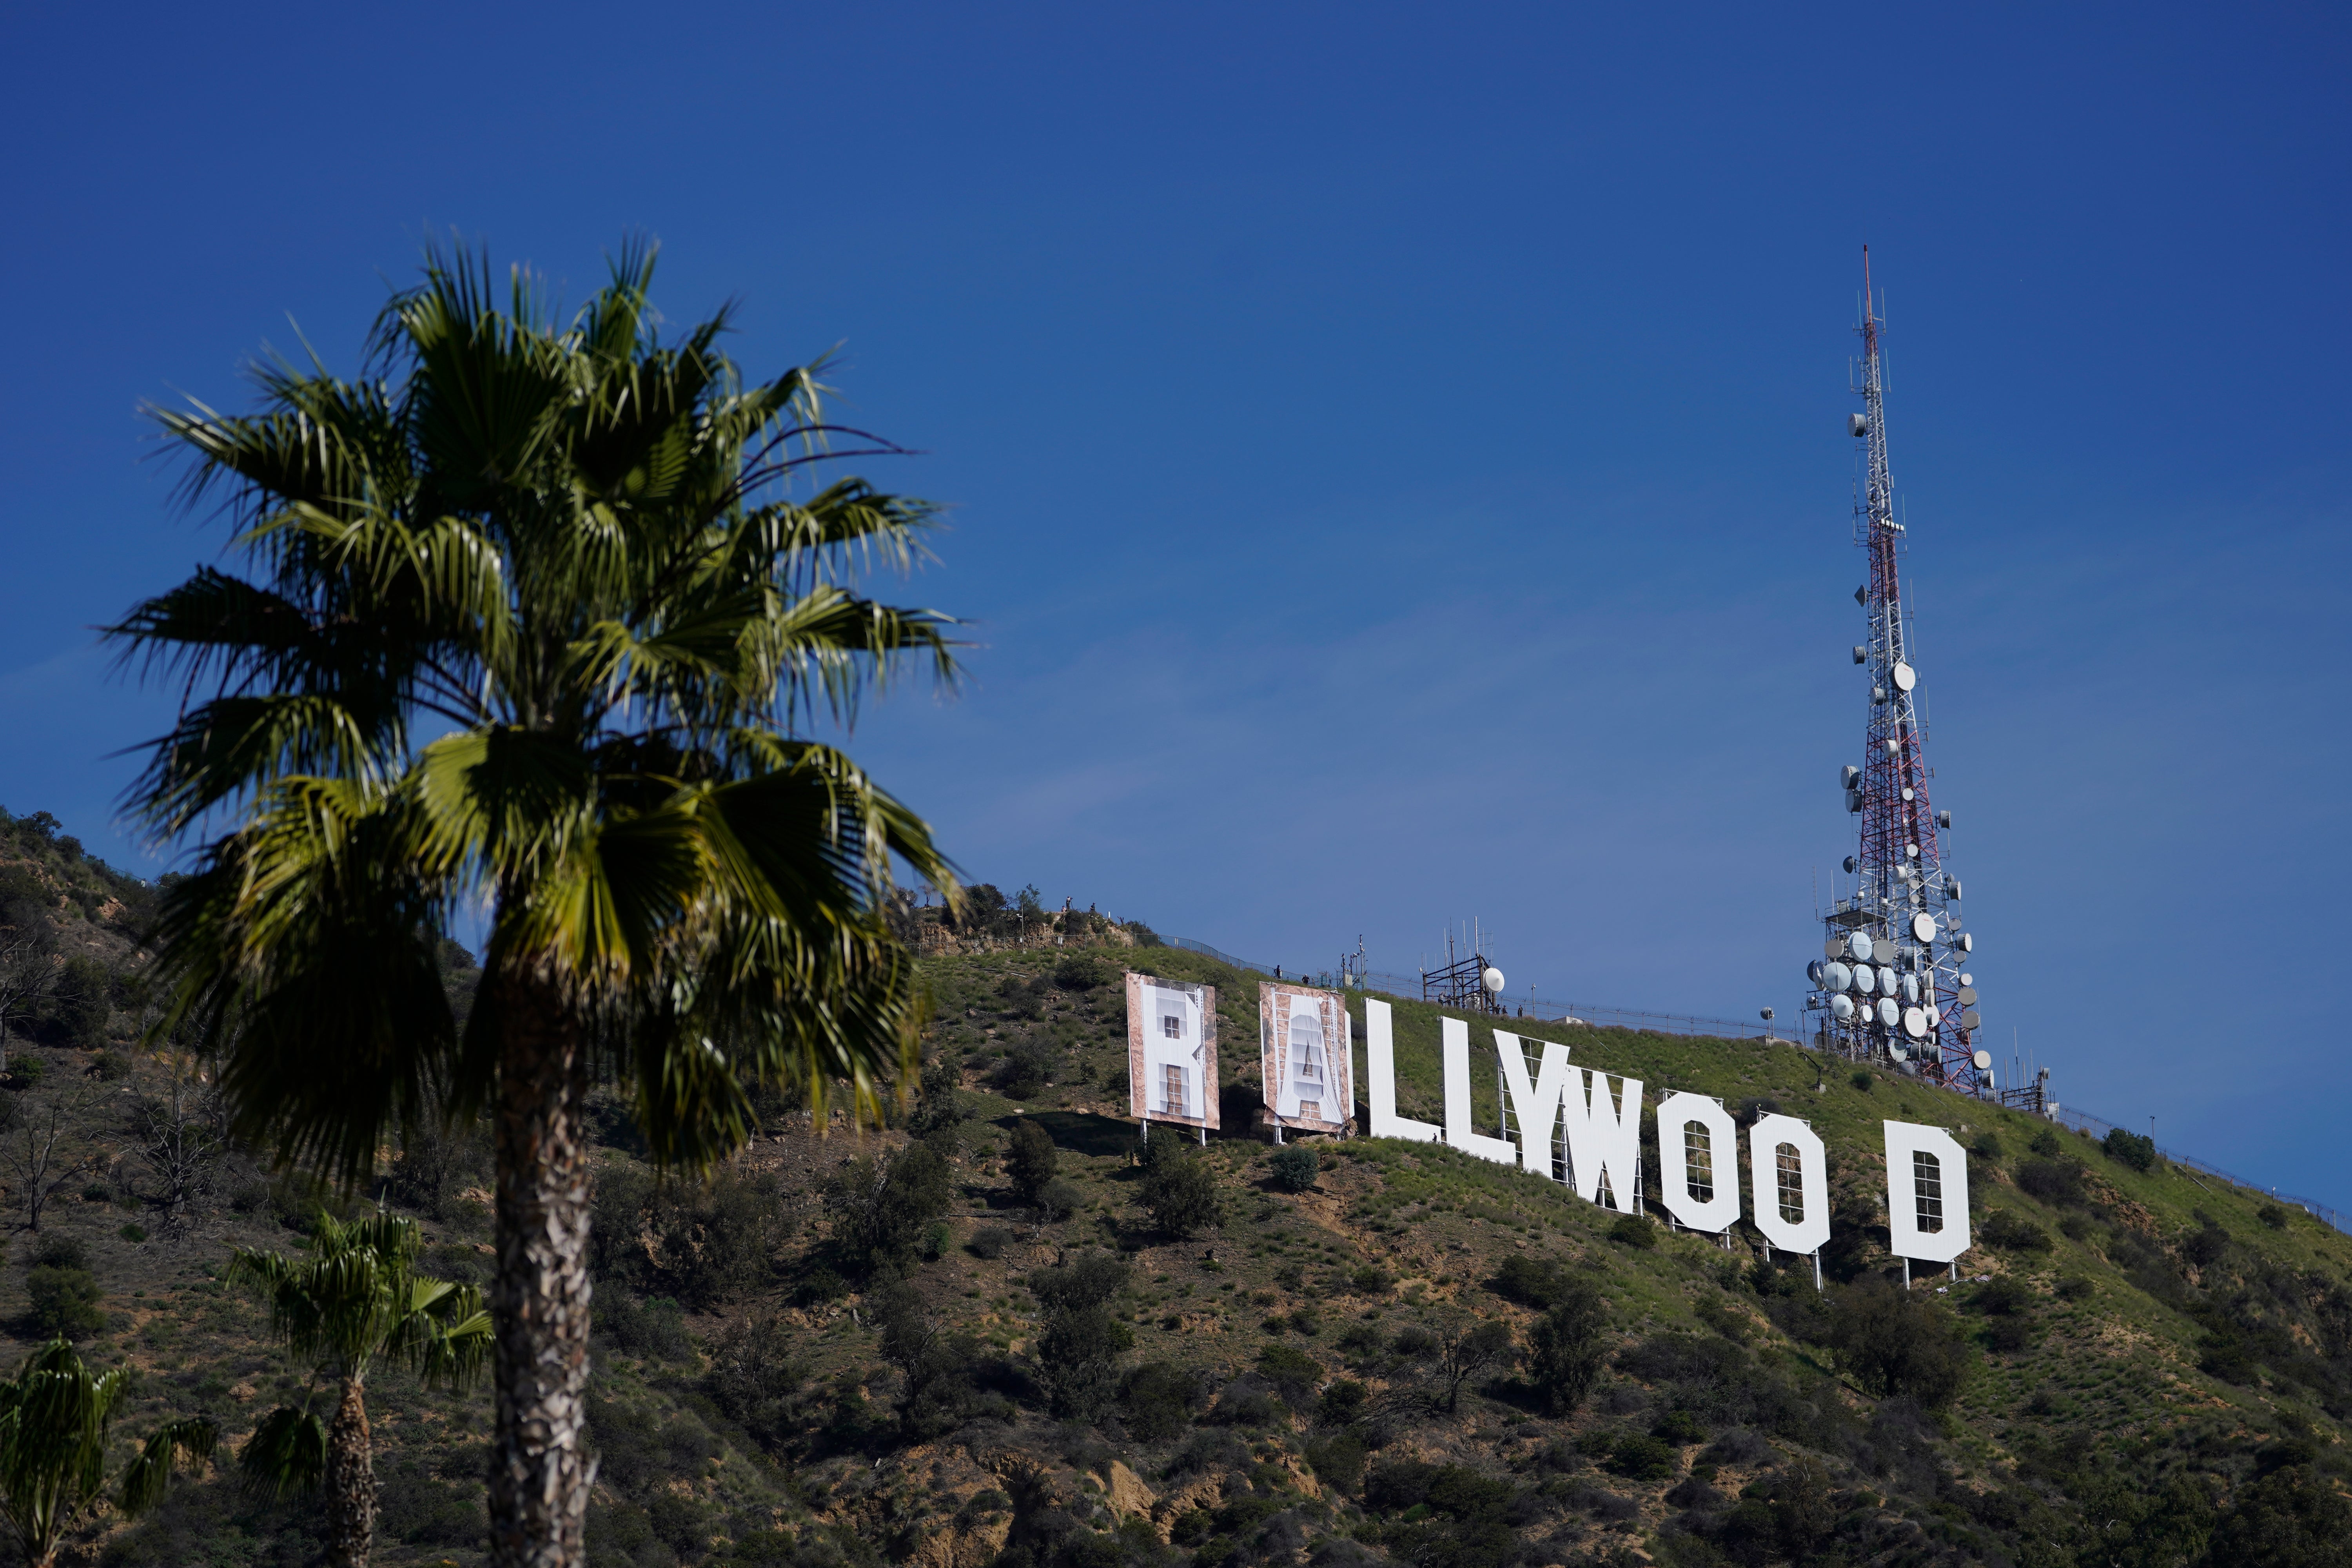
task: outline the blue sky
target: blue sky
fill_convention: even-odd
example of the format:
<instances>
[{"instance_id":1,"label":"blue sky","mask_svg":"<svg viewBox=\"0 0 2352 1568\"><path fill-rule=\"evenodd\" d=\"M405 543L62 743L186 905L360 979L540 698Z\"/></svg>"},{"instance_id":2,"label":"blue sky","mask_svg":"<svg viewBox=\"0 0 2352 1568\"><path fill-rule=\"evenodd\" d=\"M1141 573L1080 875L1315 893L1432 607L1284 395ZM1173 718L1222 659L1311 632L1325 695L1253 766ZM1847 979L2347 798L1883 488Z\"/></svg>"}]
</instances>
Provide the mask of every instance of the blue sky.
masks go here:
<instances>
[{"instance_id":1,"label":"blue sky","mask_svg":"<svg viewBox=\"0 0 2352 1568\"><path fill-rule=\"evenodd\" d=\"M583 295L626 233L659 237L664 309L680 323L740 298L739 358L765 374L833 348L853 416L928 453L874 477L953 506L940 563L903 594L974 621L970 688L950 702L914 687L875 710L855 742L977 878L1070 897L1268 961L1324 964L1362 933L1377 967L1412 968L1452 919L1481 919L1514 987L1626 1007L1790 1016L1815 943L1812 882L1853 847L1834 775L1861 745L1846 368L1864 241L1890 307L1890 447L1906 510L1937 804L1952 810L1989 1026L2051 1064L2059 1096L2287 1190L2352 1204L2343 1074L2347 599L2347 22L2326 7L1765 11L1747 7L888 6L18 8L0 54L15 350L0 394L0 805L52 810L117 860L160 864L107 825L164 700L110 679L89 628L215 555L220 534L174 514L136 406L183 394L235 404L245 357L302 334L338 366L428 235L457 231Z\"/></svg>"}]
</instances>

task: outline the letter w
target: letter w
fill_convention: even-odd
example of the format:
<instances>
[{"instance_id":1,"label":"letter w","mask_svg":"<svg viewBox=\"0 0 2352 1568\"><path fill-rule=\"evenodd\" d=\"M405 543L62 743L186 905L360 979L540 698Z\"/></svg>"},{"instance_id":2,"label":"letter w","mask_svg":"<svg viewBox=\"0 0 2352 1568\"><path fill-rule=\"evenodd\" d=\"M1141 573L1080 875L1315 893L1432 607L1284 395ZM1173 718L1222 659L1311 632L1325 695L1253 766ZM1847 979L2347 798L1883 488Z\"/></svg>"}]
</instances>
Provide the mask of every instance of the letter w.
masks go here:
<instances>
[{"instance_id":1,"label":"letter w","mask_svg":"<svg viewBox=\"0 0 2352 1568\"><path fill-rule=\"evenodd\" d=\"M1580 1197L1596 1205L1604 1178L1618 1210L1632 1212L1639 1186L1639 1132L1643 1086L1639 1080L1622 1079L1620 1104L1612 1108L1604 1073L1570 1068L1564 1110L1572 1184Z\"/></svg>"}]
</instances>

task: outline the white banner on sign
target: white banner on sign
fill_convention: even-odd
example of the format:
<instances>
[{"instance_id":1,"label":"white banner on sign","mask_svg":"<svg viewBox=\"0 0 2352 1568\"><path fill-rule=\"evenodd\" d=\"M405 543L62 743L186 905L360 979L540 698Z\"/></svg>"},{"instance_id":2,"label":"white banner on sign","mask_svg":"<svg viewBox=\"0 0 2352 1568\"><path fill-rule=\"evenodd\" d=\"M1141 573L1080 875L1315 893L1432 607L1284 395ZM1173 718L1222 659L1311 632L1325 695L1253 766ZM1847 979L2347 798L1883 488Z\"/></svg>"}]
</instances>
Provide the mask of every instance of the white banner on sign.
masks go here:
<instances>
[{"instance_id":1,"label":"white banner on sign","mask_svg":"<svg viewBox=\"0 0 2352 1568\"><path fill-rule=\"evenodd\" d=\"M1355 1114L1346 1000L1336 992L1275 982L1260 982L1261 1079L1264 1100L1279 1137L1283 1130L1345 1135Z\"/></svg>"},{"instance_id":2,"label":"white banner on sign","mask_svg":"<svg viewBox=\"0 0 2352 1568\"><path fill-rule=\"evenodd\" d=\"M1143 1121L1174 1121L1200 1129L1216 1129L1219 1116L1215 1045L1215 993L1213 987L1129 972L1125 977L1129 1012L1130 1113Z\"/></svg>"}]
</instances>

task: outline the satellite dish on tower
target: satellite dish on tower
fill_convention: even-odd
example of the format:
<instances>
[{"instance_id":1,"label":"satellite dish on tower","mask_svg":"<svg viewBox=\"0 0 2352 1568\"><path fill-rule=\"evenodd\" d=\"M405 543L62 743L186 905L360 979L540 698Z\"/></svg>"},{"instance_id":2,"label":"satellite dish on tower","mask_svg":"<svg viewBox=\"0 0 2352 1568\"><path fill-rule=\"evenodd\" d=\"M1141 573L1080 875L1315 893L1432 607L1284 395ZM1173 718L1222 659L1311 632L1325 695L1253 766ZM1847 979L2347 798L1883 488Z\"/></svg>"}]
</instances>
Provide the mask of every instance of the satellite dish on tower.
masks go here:
<instances>
[{"instance_id":1,"label":"satellite dish on tower","mask_svg":"<svg viewBox=\"0 0 2352 1568\"><path fill-rule=\"evenodd\" d=\"M1917 678L1916 670L1906 662L1897 661L1892 668L1892 678L1897 689L1906 693L1916 687Z\"/></svg>"},{"instance_id":2,"label":"satellite dish on tower","mask_svg":"<svg viewBox=\"0 0 2352 1568\"><path fill-rule=\"evenodd\" d=\"M1826 965L1822 960L1814 960L1808 964L1806 972L1808 979L1817 986L1824 983L1826 971Z\"/></svg>"},{"instance_id":3,"label":"satellite dish on tower","mask_svg":"<svg viewBox=\"0 0 2352 1568\"><path fill-rule=\"evenodd\" d=\"M1872 958L1874 950L1872 940L1866 933L1857 931L1851 934L1847 945L1847 951L1854 959L1865 962Z\"/></svg>"},{"instance_id":4,"label":"satellite dish on tower","mask_svg":"<svg viewBox=\"0 0 2352 1568\"><path fill-rule=\"evenodd\" d=\"M1853 971L1853 985L1854 990L1865 996L1876 990L1876 973L1870 964L1857 964Z\"/></svg>"},{"instance_id":5,"label":"satellite dish on tower","mask_svg":"<svg viewBox=\"0 0 2352 1568\"><path fill-rule=\"evenodd\" d=\"M1937 935L1937 925L1932 916L1925 912L1918 912L1912 918L1911 927L1914 937L1922 943L1931 942Z\"/></svg>"},{"instance_id":6,"label":"satellite dish on tower","mask_svg":"<svg viewBox=\"0 0 2352 1568\"><path fill-rule=\"evenodd\" d=\"M1847 996L1842 994L1832 997L1830 1008L1832 1016L1842 1022L1851 1018L1854 1015L1855 1007L1853 1002Z\"/></svg>"},{"instance_id":7,"label":"satellite dish on tower","mask_svg":"<svg viewBox=\"0 0 2352 1568\"><path fill-rule=\"evenodd\" d=\"M1882 998L1877 1005L1876 1012L1880 1023L1885 1026L1891 1029L1898 1026L1902 1017L1902 1011L1891 996Z\"/></svg>"},{"instance_id":8,"label":"satellite dish on tower","mask_svg":"<svg viewBox=\"0 0 2352 1568\"><path fill-rule=\"evenodd\" d=\"M1907 1034L1914 1038L1923 1038L1928 1031L1928 1021L1926 1013L1920 1007L1913 1006L1904 1010L1902 1014L1903 1026Z\"/></svg>"},{"instance_id":9,"label":"satellite dish on tower","mask_svg":"<svg viewBox=\"0 0 2352 1568\"><path fill-rule=\"evenodd\" d=\"M1844 871L1849 874L1855 873L1858 869L1859 862L1856 857L1847 855L1843 863Z\"/></svg>"},{"instance_id":10,"label":"satellite dish on tower","mask_svg":"<svg viewBox=\"0 0 2352 1568\"><path fill-rule=\"evenodd\" d=\"M1972 1062L1978 1070L1986 1071L1990 1069L1992 1063L1991 1055L1987 1051L1980 1049L1973 1052Z\"/></svg>"},{"instance_id":11,"label":"satellite dish on tower","mask_svg":"<svg viewBox=\"0 0 2352 1568\"><path fill-rule=\"evenodd\" d=\"M1869 422L1864 415L1857 413L1849 413L1849 434L1855 438L1864 437L1868 433Z\"/></svg>"},{"instance_id":12,"label":"satellite dish on tower","mask_svg":"<svg viewBox=\"0 0 2352 1568\"><path fill-rule=\"evenodd\" d=\"M1820 966L1822 971L1819 983L1832 992L1843 993L1853 984L1853 971L1843 963L1830 962Z\"/></svg>"},{"instance_id":13,"label":"satellite dish on tower","mask_svg":"<svg viewBox=\"0 0 2352 1568\"><path fill-rule=\"evenodd\" d=\"M1503 991L1506 983L1504 973L1496 968L1489 967L1484 971L1481 976L1481 983L1489 993L1498 994Z\"/></svg>"}]
</instances>

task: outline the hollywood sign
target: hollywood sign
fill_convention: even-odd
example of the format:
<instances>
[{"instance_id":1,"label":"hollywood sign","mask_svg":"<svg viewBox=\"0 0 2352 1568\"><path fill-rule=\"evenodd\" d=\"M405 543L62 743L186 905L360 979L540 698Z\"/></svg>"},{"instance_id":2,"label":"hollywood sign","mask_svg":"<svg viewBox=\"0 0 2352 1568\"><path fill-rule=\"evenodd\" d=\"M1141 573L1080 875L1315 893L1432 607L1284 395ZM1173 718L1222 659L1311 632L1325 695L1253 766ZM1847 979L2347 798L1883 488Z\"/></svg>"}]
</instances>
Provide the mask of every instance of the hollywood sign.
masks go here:
<instances>
[{"instance_id":1,"label":"hollywood sign","mask_svg":"<svg viewBox=\"0 0 2352 1568\"><path fill-rule=\"evenodd\" d=\"M1391 1005L1365 997L1370 1135L1436 1143L1569 1184L1584 1201L1628 1211L1641 1201L1640 1131L1644 1085L1572 1066L1568 1047L1494 1029L1506 1105L1519 1139L1483 1134L1473 1127L1469 1024L1442 1016L1444 1126L1397 1114ZM1202 1141L1220 1123L1214 987L1128 973L1130 1110L1149 1131L1155 1121L1196 1130ZM1274 1129L1346 1134L1354 1103L1345 1042L1353 1030L1345 995L1294 984L1261 983L1262 1095ZM1883 1122L1891 1252L1905 1259L1953 1264L1970 1246L1966 1153L1945 1129L1891 1121ZM1654 1112L1664 1177L1660 1200L1678 1225L1717 1235L1743 1217L1735 1121L1717 1100L1679 1091L1662 1100ZM1775 1249L1814 1255L1831 1236L1825 1146L1803 1120L1778 1112L1763 1115L1748 1130L1749 1202L1745 1215ZM1530 1081L1527 1047L1541 1047Z\"/></svg>"},{"instance_id":2,"label":"hollywood sign","mask_svg":"<svg viewBox=\"0 0 2352 1568\"><path fill-rule=\"evenodd\" d=\"M1506 1099L1519 1141L1477 1132L1471 1123L1470 1026L1461 1018L1442 1017L1444 1126L1397 1114L1391 1006L1367 997L1365 1005L1370 1135L1444 1144L1470 1155L1564 1182L1585 1202L1601 1205L1604 1190L1622 1210L1640 1193L1640 1132L1643 1084L1621 1077L1612 1095L1608 1074L1571 1065L1568 1046L1494 1030ZM1966 1152L1942 1128L1890 1121L1883 1122L1892 1253L1907 1259L1951 1264L1970 1246ZM1737 1166L1738 1130L1731 1115L1711 1097L1677 1091L1659 1101L1654 1112L1663 1177L1659 1199L1679 1224L1696 1232L1723 1233L1743 1215ZM1831 1237L1825 1147L1816 1131L1798 1118L1777 1112L1760 1116L1748 1131L1749 1220L1774 1248L1814 1254ZM1532 1082L1526 1054L1528 1044L1541 1047Z\"/></svg>"}]
</instances>

